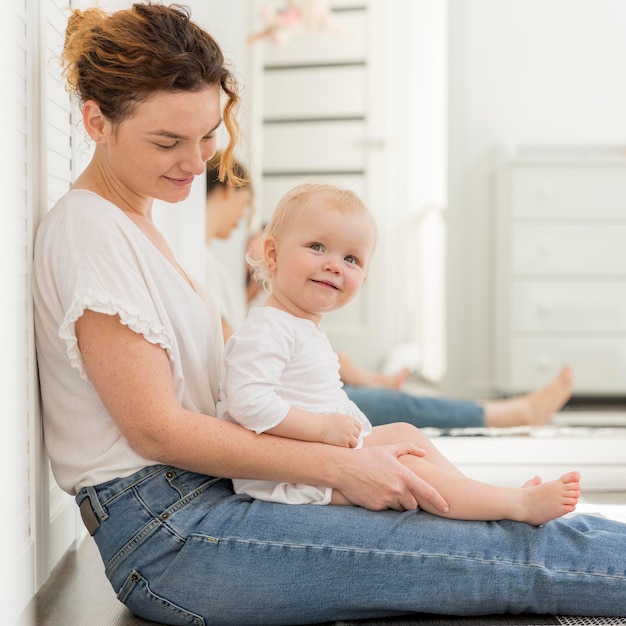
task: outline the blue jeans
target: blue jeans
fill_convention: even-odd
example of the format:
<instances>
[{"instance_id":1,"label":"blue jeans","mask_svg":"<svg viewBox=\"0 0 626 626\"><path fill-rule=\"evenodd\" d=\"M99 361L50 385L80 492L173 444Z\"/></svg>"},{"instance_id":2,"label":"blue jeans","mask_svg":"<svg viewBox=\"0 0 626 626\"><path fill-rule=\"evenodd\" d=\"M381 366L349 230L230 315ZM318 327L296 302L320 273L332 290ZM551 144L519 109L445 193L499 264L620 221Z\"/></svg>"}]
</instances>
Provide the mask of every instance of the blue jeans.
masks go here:
<instances>
[{"instance_id":1,"label":"blue jeans","mask_svg":"<svg viewBox=\"0 0 626 626\"><path fill-rule=\"evenodd\" d=\"M233 494L231 482L163 466L152 466L131 476L81 490L76 499L79 504L88 497L99 524L94 536L105 564L107 575L120 600L140 617L172 625L293 625L421 612L462 615L525 612L626 617L626 525L586 515L552 521L539 528L516 522L475 522L446 520L423 512L374 512L358 507L273 504Z\"/></svg>"},{"instance_id":2,"label":"blue jeans","mask_svg":"<svg viewBox=\"0 0 626 626\"><path fill-rule=\"evenodd\" d=\"M476 403L469 401L427 397L419 397L406 393L384 388L344 385L344 389L349 397L369 419L374 426L386 424L393 422L407 422L419 428L431 427L443 429L484 427L485 423L483 407Z\"/></svg>"}]
</instances>

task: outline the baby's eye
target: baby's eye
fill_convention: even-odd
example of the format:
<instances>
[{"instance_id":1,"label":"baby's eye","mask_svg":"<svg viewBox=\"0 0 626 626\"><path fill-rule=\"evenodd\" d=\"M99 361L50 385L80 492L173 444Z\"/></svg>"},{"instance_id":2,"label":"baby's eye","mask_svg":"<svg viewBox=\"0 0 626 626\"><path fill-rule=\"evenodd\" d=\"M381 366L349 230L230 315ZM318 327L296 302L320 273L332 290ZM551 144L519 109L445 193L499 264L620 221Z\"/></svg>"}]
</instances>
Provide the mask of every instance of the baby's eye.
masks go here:
<instances>
[{"instance_id":1,"label":"baby's eye","mask_svg":"<svg viewBox=\"0 0 626 626\"><path fill-rule=\"evenodd\" d=\"M322 251L323 249L323 248L322 244L318 243L312 243L310 244L309 245L310 249L317 251Z\"/></svg>"},{"instance_id":2,"label":"baby's eye","mask_svg":"<svg viewBox=\"0 0 626 626\"><path fill-rule=\"evenodd\" d=\"M347 263L354 264L358 264L358 260L355 256L351 255L349 255L344 258L344 259Z\"/></svg>"}]
</instances>

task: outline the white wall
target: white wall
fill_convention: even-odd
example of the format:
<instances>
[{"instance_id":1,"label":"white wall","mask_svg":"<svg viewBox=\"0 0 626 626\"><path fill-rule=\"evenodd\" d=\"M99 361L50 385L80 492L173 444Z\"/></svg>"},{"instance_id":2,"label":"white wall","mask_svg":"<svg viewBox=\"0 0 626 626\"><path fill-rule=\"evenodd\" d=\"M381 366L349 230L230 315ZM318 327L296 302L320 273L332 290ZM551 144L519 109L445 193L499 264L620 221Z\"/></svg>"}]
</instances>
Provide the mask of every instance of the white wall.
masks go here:
<instances>
[{"instance_id":1,"label":"white wall","mask_svg":"<svg viewBox=\"0 0 626 626\"><path fill-rule=\"evenodd\" d=\"M491 266L498 260L490 257L492 196L493 150L498 144L626 144L626 83L623 79L626 62L626 3L619 0L449 0L449 77L450 81L448 255L448 364L447 391L456 395L481 396L490 392L492 383L490 334L493 321L491 298Z\"/></svg>"}]
</instances>

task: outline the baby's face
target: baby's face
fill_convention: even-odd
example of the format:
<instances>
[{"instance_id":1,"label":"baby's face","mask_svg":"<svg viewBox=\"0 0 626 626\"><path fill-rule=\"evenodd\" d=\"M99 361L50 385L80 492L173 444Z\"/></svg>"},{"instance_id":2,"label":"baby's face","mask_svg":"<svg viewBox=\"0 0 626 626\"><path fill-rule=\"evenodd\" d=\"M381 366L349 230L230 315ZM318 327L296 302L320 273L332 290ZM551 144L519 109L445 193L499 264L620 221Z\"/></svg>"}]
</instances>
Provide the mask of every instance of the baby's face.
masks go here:
<instances>
[{"instance_id":1,"label":"baby's face","mask_svg":"<svg viewBox=\"0 0 626 626\"><path fill-rule=\"evenodd\" d=\"M324 313L332 311L344 306L354 298L365 280L375 241L375 232L373 224L365 215L354 213L344 213L335 209L309 207L303 210L294 223L285 225L280 234L277 244L276 264L272 284L272 293L283 300L287 299L299 316L318 321Z\"/></svg>"}]
</instances>

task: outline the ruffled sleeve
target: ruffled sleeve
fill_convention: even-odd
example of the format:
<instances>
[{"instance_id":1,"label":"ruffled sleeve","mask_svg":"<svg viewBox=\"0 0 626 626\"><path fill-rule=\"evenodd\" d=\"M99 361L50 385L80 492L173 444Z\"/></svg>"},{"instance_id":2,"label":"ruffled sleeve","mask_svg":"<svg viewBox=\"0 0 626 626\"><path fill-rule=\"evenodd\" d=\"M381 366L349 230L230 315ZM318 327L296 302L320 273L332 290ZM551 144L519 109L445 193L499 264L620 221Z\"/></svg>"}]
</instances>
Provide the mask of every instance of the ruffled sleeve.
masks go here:
<instances>
[{"instance_id":1,"label":"ruffled sleeve","mask_svg":"<svg viewBox=\"0 0 626 626\"><path fill-rule=\"evenodd\" d=\"M135 332L141 334L150 342L159 345L166 350L168 357L172 360L172 351L170 342L164 326L142 313L140 309L110 295L87 289L82 293L76 295L66 314L63 322L59 329L59 335L66 343L68 357L72 366L76 368L85 380L87 377L76 337L74 324L82 315L86 308L99 313L119 316L122 323Z\"/></svg>"}]
</instances>

